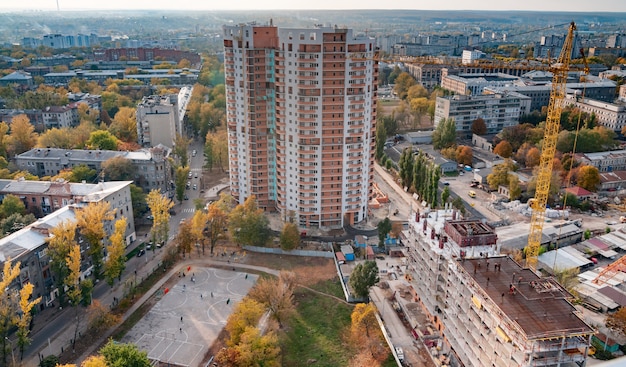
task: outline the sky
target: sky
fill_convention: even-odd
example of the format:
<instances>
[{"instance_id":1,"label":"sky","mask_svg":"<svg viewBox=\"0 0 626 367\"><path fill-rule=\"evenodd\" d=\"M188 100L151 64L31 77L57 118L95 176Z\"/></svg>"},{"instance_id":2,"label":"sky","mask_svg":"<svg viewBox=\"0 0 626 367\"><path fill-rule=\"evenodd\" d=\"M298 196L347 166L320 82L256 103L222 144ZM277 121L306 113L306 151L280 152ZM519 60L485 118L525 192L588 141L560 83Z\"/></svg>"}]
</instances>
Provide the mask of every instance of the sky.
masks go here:
<instances>
[{"instance_id":1,"label":"sky","mask_svg":"<svg viewBox=\"0 0 626 367\"><path fill-rule=\"evenodd\" d=\"M256 0L234 0L228 1L210 0L58 0L61 10L133 10L140 9L163 10L241 10L312 9L405 9L428 10L512 10L547 11L604 12L626 12L626 0L525 0L521 1L467 0L445 0L441 1L423 0L396 0L392 2L377 0L323 0L305 1L283 0L262 1ZM0 0L0 11L17 10L56 10L57 0L29 0L24 2L8 0Z\"/></svg>"}]
</instances>

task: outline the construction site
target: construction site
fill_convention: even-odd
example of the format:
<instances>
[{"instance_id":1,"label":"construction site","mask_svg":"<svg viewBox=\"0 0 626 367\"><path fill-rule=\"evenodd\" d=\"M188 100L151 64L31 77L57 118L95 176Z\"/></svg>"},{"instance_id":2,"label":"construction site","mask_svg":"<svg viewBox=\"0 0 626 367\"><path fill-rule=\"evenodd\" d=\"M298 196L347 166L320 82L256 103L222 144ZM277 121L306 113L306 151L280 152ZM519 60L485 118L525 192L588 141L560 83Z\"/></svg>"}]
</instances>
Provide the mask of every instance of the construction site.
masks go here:
<instances>
[{"instance_id":1,"label":"construction site","mask_svg":"<svg viewBox=\"0 0 626 367\"><path fill-rule=\"evenodd\" d=\"M555 366L570 363L584 364L588 354L594 329L580 318L576 309L570 302L572 296L552 278L539 278L531 269L523 267L510 258L500 255L498 245L493 241L480 241L476 239L495 238L495 232L489 226L477 221L457 221L452 218L457 216L453 210L439 210L415 216L409 220L409 228L405 234L409 240L407 245L408 267L415 276L410 283L416 290L416 300L443 337L442 352L454 356L450 364L478 366Z\"/></svg>"}]
</instances>

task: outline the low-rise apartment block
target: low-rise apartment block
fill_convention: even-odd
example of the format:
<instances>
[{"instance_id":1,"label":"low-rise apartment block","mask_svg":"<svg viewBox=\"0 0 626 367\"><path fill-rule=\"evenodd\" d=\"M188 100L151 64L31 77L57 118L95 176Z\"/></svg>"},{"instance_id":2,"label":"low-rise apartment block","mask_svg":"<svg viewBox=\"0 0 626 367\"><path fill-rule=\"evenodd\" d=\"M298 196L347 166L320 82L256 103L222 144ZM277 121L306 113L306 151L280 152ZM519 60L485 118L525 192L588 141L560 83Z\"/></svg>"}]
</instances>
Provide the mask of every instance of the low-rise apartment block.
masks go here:
<instances>
[{"instance_id":1,"label":"low-rise apartment block","mask_svg":"<svg viewBox=\"0 0 626 367\"><path fill-rule=\"evenodd\" d=\"M596 116L598 125L601 125L609 129L620 133L626 125L626 103L620 102L615 103L600 101L588 98L578 98L578 96L571 95L567 95L565 103L572 105L578 108L582 111Z\"/></svg>"},{"instance_id":2,"label":"low-rise apartment block","mask_svg":"<svg viewBox=\"0 0 626 367\"><path fill-rule=\"evenodd\" d=\"M471 137L471 125L476 119L481 118L484 120L487 127L488 133L499 133L503 128L511 126L517 125L522 114L526 114L530 112L531 98L517 93L500 93L502 94L482 95L473 96L463 95L456 95L445 97L437 97L436 102L434 122L436 127L443 119L453 118L456 124L457 134L466 135Z\"/></svg>"},{"instance_id":3,"label":"low-rise apartment block","mask_svg":"<svg viewBox=\"0 0 626 367\"><path fill-rule=\"evenodd\" d=\"M69 205L59 209L14 233L0 239L0 264L10 260L14 263L21 262L19 277L9 287L19 289L29 281L33 285L33 297L42 297L42 302L37 306L42 310L46 307L50 307L58 296L58 290L54 282L54 276L50 264L51 260L47 251L51 230L62 222L66 221L75 222L78 205ZM75 239L81 250L80 280L84 279L90 276L93 270L89 255L89 243L78 234ZM114 227L114 221L108 221L105 225L106 239L110 236ZM116 214L116 220L122 217L119 209ZM127 234L131 229L134 236L134 227L127 227Z\"/></svg>"},{"instance_id":4,"label":"low-rise apartment block","mask_svg":"<svg viewBox=\"0 0 626 367\"><path fill-rule=\"evenodd\" d=\"M77 166L84 165L100 173L102 169L102 163L113 157L120 157L130 160L135 168L134 183L146 191L156 189L172 198L173 188L170 165L168 159L171 149L161 145L155 147L134 152L99 150L73 150L53 148L34 148L15 157L15 162L18 168L29 172L40 177L54 176L65 170L71 169Z\"/></svg>"}]
</instances>

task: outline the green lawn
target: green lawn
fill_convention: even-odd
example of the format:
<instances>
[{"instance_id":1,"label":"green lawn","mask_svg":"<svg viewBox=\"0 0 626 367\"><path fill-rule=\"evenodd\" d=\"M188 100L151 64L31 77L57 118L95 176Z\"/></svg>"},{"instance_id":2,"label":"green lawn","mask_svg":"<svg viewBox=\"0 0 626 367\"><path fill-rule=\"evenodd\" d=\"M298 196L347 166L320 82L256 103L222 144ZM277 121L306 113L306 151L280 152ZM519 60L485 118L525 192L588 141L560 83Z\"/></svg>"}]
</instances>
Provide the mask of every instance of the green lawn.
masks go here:
<instances>
[{"instance_id":1,"label":"green lawn","mask_svg":"<svg viewBox=\"0 0 626 367\"><path fill-rule=\"evenodd\" d=\"M350 324L350 317L352 310L352 306L341 303L332 298L317 294L305 289L298 288L295 293L295 299L297 307L296 313L288 323L286 330L281 336L281 346L283 354L282 366L293 367L307 365L307 360L316 359L315 367L347 366L352 353L344 344L342 336L346 329ZM335 295L342 293L338 282L329 281L317 285L313 288Z\"/></svg>"}]
</instances>

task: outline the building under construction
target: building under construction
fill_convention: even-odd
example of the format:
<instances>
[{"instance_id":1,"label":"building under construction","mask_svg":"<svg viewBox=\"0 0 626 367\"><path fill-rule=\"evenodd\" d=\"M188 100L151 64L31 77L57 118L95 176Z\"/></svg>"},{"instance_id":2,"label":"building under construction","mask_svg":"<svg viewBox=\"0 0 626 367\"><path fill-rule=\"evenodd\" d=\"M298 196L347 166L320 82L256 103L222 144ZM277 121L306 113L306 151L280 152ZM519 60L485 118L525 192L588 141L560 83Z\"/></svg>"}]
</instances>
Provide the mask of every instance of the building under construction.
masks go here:
<instances>
[{"instance_id":1,"label":"building under construction","mask_svg":"<svg viewBox=\"0 0 626 367\"><path fill-rule=\"evenodd\" d=\"M408 239L409 266L415 272L411 283L416 290L416 299L444 337L444 353L452 352L464 366L584 366L591 343L592 328L580 319L573 305L569 302L571 295L554 280L540 278L528 269L523 268L511 258L500 255L494 231L489 226L477 221L453 221L453 211L442 210L411 218L406 235Z\"/></svg>"}]
</instances>

